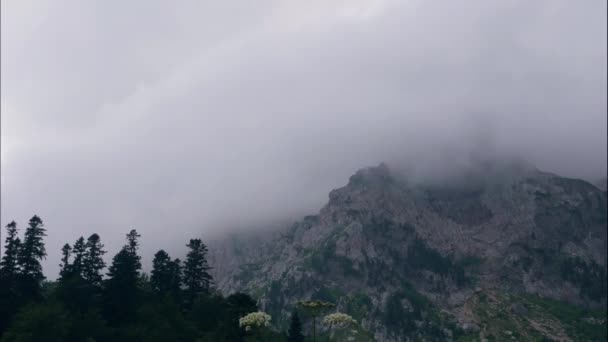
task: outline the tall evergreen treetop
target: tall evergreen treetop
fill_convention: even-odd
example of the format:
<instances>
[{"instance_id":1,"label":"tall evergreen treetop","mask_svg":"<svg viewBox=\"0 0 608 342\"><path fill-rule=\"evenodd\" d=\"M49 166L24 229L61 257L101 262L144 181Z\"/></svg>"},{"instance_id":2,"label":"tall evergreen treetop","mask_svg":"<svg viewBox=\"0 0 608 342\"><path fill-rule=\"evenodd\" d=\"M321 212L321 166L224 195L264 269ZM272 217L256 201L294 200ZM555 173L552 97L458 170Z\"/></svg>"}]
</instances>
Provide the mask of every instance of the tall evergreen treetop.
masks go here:
<instances>
[{"instance_id":1,"label":"tall evergreen treetop","mask_svg":"<svg viewBox=\"0 0 608 342\"><path fill-rule=\"evenodd\" d=\"M3 279L10 279L15 277L19 270L18 267L18 259L19 249L21 244L20 240L17 236L18 231L16 222L12 221L6 226L7 230L7 236L5 242L5 253L0 262L0 277Z\"/></svg>"},{"instance_id":2,"label":"tall evergreen treetop","mask_svg":"<svg viewBox=\"0 0 608 342\"><path fill-rule=\"evenodd\" d=\"M153 263L153 268L151 272L151 276L150 280L154 290L161 294L164 294L168 292L171 286L171 259L167 253L163 250L159 250L154 256Z\"/></svg>"},{"instance_id":3,"label":"tall evergreen treetop","mask_svg":"<svg viewBox=\"0 0 608 342\"><path fill-rule=\"evenodd\" d=\"M184 267L184 283L186 286L191 299L192 299L199 293L203 292L208 293L212 281L212 277L208 272L211 268L208 264L206 257L208 252L206 245L199 239L191 239L187 246L189 249Z\"/></svg>"},{"instance_id":4,"label":"tall evergreen treetop","mask_svg":"<svg viewBox=\"0 0 608 342\"><path fill-rule=\"evenodd\" d=\"M140 235L137 231L133 229L127 235L127 239L128 243L125 247L129 253L130 253L135 256L137 255L137 251L139 246L138 237L139 239Z\"/></svg>"},{"instance_id":5,"label":"tall evergreen treetop","mask_svg":"<svg viewBox=\"0 0 608 342\"><path fill-rule=\"evenodd\" d=\"M86 256L86 246L84 238L81 235L76 241L73 246L72 253L73 257L74 256L71 268L71 274L76 275L84 279L84 264Z\"/></svg>"},{"instance_id":6,"label":"tall evergreen treetop","mask_svg":"<svg viewBox=\"0 0 608 342\"><path fill-rule=\"evenodd\" d=\"M62 248L62 256L60 265L60 277L61 279L65 279L70 273L71 267L70 262L70 258L72 249L70 245L67 242Z\"/></svg>"},{"instance_id":7,"label":"tall evergreen treetop","mask_svg":"<svg viewBox=\"0 0 608 342\"><path fill-rule=\"evenodd\" d=\"M141 266L140 257L137 253L138 242L137 239L140 235L133 229L127 236L128 243L113 257L112 263L108 270L108 278L105 283L104 296L104 310L106 314L106 318L113 324L124 324L130 321L133 317L137 306L138 298L138 284Z\"/></svg>"},{"instance_id":8,"label":"tall evergreen treetop","mask_svg":"<svg viewBox=\"0 0 608 342\"><path fill-rule=\"evenodd\" d=\"M101 271L105 268L106 265L103 259L103 255L107 252L103 248L104 246L101 242L98 234L93 234L87 239L86 246L86 251L83 262L83 274L85 279L93 285L101 285L102 279Z\"/></svg>"},{"instance_id":9,"label":"tall evergreen treetop","mask_svg":"<svg viewBox=\"0 0 608 342\"><path fill-rule=\"evenodd\" d=\"M113 261L108 271L109 281L115 278L128 279L137 279L139 276L139 271L141 267L140 257L137 253L138 246L139 244L137 240L140 236L135 230L131 230L127 235L127 244L113 257Z\"/></svg>"},{"instance_id":10,"label":"tall evergreen treetop","mask_svg":"<svg viewBox=\"0 0 608 342\"><path fill-rule=\"evenodd\" d=\"M18 254L18 261L21 273L25 278L37 283L41 281L45 278L42 272L41 260L47 256L43 239L46 235L44 225L42 221L38 216L34 215L30 220L27 228L24 234L24 239Z\"/></svg>"},{"instance_id":11,"label":"tall evergreen treetop","mask_svg":"<svg viewBox=\"0 0 608 342\"><path fill-rule=\"evenodd\" d=\"M153 289L162 295L170 293L174 294L178 294L181 288L181 263L179 259L172 260L164 250L160 250L155 254L153 262L153 268L150 279Z\"/></svg>"}]
</instances>

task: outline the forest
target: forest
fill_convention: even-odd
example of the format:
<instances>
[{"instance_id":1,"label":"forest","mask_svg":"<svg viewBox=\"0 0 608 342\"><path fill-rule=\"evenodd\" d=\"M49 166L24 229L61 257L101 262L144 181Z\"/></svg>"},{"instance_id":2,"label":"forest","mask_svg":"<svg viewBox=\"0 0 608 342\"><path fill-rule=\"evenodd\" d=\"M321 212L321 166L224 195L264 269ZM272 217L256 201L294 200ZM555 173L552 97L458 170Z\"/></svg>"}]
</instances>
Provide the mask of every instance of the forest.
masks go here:
<instances>
[{"instance_id":1,"label":"forest","mask_svg":"<svg viewBox=\"0 0 608 342\"><path fill-rule=\"evenodd\" d=\"M77 238L71 246L68 242L63 246L59 278L55 281L47 281L40 262L47 256L44 239L46 232L43 222L38 216L32 216L21 239L15 221L7 225L2 259L0 265L0 342L49 341L238 341L305 341L298 312L292 314L289 331L283 332L271 329L269 315L259 311L255 300L245 293L233 293L225 297L215 289L207 258L207 246L199 239L189 239L185 260L173 259L164 249L155 253L150 275L142 271L141 257L138 253L140 233L132 229L126 236L125 244L113 257L108 268L103 257L107 252L98 234Z\"/></svg>"}]
</instances>

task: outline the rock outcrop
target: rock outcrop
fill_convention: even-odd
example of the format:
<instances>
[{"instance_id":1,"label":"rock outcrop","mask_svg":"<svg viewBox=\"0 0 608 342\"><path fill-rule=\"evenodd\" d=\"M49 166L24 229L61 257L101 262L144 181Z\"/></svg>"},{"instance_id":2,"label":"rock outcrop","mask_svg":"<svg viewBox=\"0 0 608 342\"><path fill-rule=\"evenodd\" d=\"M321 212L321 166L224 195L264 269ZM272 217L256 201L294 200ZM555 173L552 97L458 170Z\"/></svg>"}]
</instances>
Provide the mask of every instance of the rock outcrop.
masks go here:
<instances>
[{"instance_id":1,"label":"rock outcrop","mask_svg":"<svg viewBox=\"0 0 608 342\"><path fill-rule=\"evenodd\" d=\"M538 296L593 309L606 307L607 201L605 192L586 182L539 171L527 165L513 163L508 165L489 164L474 167L448 182L413 183L404 175L397 176L384 164L358 171L345 186L330 192L329 201L317 215L305 217L290 228L269 237L211 245L211 261L217 265L215 276L219 289L226 292L246 291L259 298L260 304L279 325L285 325L296 300L319 299L336 303L340 311L349 313L380 341L400 341L417 335L432 340L451 340L457 334L484 334L483 323L466 309L471 300L484 293L505 293L520 296ZM517 303L512 303L503 310L517 316L525 315L528 309Z\"/></svg>"}]
</instances>

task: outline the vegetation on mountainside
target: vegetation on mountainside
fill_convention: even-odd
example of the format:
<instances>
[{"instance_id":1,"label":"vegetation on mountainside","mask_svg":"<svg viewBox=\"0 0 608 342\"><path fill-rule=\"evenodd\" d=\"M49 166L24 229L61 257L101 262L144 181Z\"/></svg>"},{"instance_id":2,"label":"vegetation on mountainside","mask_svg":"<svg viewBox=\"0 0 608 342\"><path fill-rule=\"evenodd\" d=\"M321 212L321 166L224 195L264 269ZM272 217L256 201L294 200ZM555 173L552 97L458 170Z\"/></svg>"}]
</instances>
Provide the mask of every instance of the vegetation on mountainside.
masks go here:
<instances>
[{"instance_id":1,"label":"vegetation on mountainside","mask_svg":"<svg viewBox=\"0 0 608 342\"><path fill-rule=\"evenodd\" d=\"M45 281L40 260L46 257L44 238L47 232L39 216L33 216L29 223L21 242L16 223L8 223L3 257L0 266L0 342L76 341L237 341L250 340L255 337L239 324L239 319L258 310L256 301L246 294L236 293L225 297L214 290L207 260L207 248L200 239L191 239L187 245L188 251L185 262L172 258L163 250L155 254L151 276L142 272L139 251L139 234L134 229L127 234L126 243L114 257L104 276L105 263L102 257L106 252L98 234L92 234L87 240L80 236L72 246L66 243L62 249L60 277L57 281ZM264 336L264 341L285 341L285 334L268 329Z\"/></svg>"},{"instance_id":2,"label":"vegetation on mountainside","mask_svg":"<svg viewBox=\"0 0 608 342\"><path fill-rule=\"evenodd\" d=\"M491 341L511 340L516 341L539 341L562 340L589 341L605 341L608 332L606 322L606 313L600 310L596 311L584 309L567 303L539 297L532 295L517 295L491 290L478 293L469 299L462 309L467 315L470 321L468 325L475 328L458 338L458 341L480 341L484 339Z\"/></svg>"}]
</instances>

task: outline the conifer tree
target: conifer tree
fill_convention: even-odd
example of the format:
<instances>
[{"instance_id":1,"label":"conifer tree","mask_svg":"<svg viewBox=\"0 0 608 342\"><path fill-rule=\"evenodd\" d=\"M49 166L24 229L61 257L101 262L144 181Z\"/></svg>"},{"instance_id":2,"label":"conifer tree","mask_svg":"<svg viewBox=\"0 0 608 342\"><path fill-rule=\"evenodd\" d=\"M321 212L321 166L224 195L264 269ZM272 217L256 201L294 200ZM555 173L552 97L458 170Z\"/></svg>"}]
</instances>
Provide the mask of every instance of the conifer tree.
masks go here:
<instances>
[{"instance_id":1,"label":"conifer tree","mask_svg":"<svg viewBox=\"0 0 608 342\"><path fill-rule=\"evenodd\" d=\"M168 293L171 287L172 277L171 271L171 266L172 262L168 254L164 250L160 250L154 255L153 264L153 268L151 272L151 277L150 279L153 289L162 295Z\"/></svg>"},{"instance_id":2,"label":"conifer tree","mask_svg":"<svg viewBox=\"0 0 608 342\"><path fill-rule=\"evenodd\" d=\"M130 253L132 257L138 261L139 264L140 257L137 255L137 251L139 246L138 238L141 236L140 235L137 231L133 229L127 235L127 239L128 243L125 247L128 253ZM141 267L141 265L138 266Z\"/></svg>"},{"instance_id":3,"label":"conifer tree","mask_svg":"<svg viewBox=\"0 0 608 342\"><path fill-rule=\"evenodd\" d=\"M304 336L302 333L302 325L298 315L297 311L294 311L291 317L290 328L289 326L288 335L288 342L303 342L304 340Z\"/></svg>"},{"instance_id":4,"label":"conifer tree","mask_svg":"<svg viewBox=\"0 0 608 342\"><path fill-rule=\"evenodd\" d=\"M18 259L19 249L21 244L20 240L17 236L18 231L16 221L12 221L6 226L7 230L7 236L5 242L5 252L0 262L0 277L3 281L3 283L8 284L12 280L14 280L19 270L18 267Z\"/></svg>"},{"instance_id":5,"label":"conifer tree","mask_svg":"<svg viewBox=\"0 0 608 342\"><path fill-rule=\"evenodd\" d=\"M176 295L180 293L183 279L183 275L181 261L178 257L169 264L170 273L171 275L170 290L172 294Z\"/></svg>"},{"instance_id":6,"label":"conifer tree","mask_svg":"<svg viewBox=\"0 0 608 342\"><path fill-rule=\"evenodd\" d=\"M79 277L84 279L84 264L87 252L84 237L80 236L73 245L72 254L74 256L71 268L71 274Z\"/></svg>"},{"instance_id":7,"label":"conifer tree","mask_svg":"<svg viewBox=\"0 0 608 342\"><path fill-rule=\"evenodd\" d=\"M19 305L19 289L17 281L19 272L18 257L20 246L20 240L17 236L17 224L13 221L6 226L7 230L7 234L4 255L0 262L0 337L7 326L18 309Z\"/></svg>"},{"instance_id":8,"label":"conifer tree","mask_svg":"<svg viewBox=\"0 0 608 342\"><path fill-rule=\"evenodd\" d=\"M39 288L40 284L45 278L42 272L41 260L47 256L43 239L46 235L43 222L38 216L34 215L30 220L25 232L23 243L19 249L18 258L18 262L20 270L20 276L22 283L20 287L27 296L37 296L39 293Z\"/></svg>"},{"instance_id":9,"label":"conifer tree","mask_svg":"<svg viewBox=\"0 0 608 342\"><path fill-rule=\"evenodd\" d=\"M137 253L138 245L137 239L140 235L133 229L127 236L127 244L115 255L107 273L108 277L105 288L104 301L106 317L108 321L114 324L122 324L127 323L133 318L138 298L138 281L140 277L139 272L141 268L140 257Z\"/></svg>"},{"instance_id":10,"label":"conifer tree","mask_svg":"<svg viewBox=\"0 0 608 342\"><path fill-rule=\"evenodd\" d=\"M60 265L60 279L64 280L65 279L67 278L70 273L71 266L70 263L70 258L72 249L70 245L67 243L62 247L62 256Z\"/></svg>"},{"instance_id":11,"label":"conifer tree","mask_svg":"<svg viewBox=\"0 0 608 342\"><path fill-rule=\"evenodd\" d=\"M107 252L103 249L104 245L100 242L100 238L98 234L93 234L87 239L86 246L86 251L83 262L83 277L92 285L97 286L101 285L102 279L101 271L105 268L106 265L103 259L103 255Z\"/></svg>"},{"instance_id":12,"label":"conifer tree","mask_svg":"<svg viewBox=\"0 0 608 342\"><path fill-rule=\"evenodd\" d=\"M191 301L200 293L209 293L210 286L212 281L212 276L207 272L212 268L208 266L206 257L208 252L206 245L199 239L191 239L187 246L189 249L184 267L184 283L187 289L188 296Z\"/></svg>"}]
</instances>

